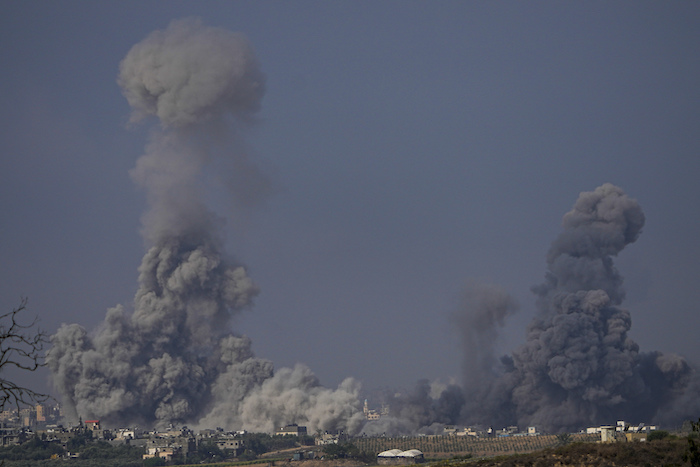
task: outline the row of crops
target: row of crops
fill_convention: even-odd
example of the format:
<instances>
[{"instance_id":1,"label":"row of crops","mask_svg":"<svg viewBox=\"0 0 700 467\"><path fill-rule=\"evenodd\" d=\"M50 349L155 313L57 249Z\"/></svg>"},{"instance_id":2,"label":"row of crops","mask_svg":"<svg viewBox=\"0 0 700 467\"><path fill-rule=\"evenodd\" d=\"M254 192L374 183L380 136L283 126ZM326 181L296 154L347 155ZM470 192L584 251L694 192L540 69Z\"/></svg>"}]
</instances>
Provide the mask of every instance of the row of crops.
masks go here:
<instances>
[{"instance_id":1,"label":"row of crops","mask_svg":"<svg viewBox=\"0 0 700 467\"><path fill-rule=\"evenodd\" d=\"M510 453L524 453L555 446L559 441L555 435L542 435L540 436L512 436L500 438L478 438L470 436L433 436L388 438L384 437L370 438L356 438L350 441L361 451L376 454L391 449L398 449L402 450L417 449L423 452L426 458L450 457L457 455L470 454L474 456L494 455ZM571 441L596 441L600 436L592 435L577 434L571 436Z\"/></svg>"}]
</instances>

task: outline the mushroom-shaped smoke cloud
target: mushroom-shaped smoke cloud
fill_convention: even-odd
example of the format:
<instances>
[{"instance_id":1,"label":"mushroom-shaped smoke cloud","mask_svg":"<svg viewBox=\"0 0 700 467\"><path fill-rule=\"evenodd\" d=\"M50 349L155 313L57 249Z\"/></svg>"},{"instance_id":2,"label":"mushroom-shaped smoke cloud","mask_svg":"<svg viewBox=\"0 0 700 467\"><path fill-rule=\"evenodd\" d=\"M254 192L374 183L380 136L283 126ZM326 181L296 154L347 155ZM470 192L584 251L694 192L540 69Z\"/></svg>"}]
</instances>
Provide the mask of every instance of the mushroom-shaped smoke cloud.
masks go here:
<instances>
[{"instance_id":1,"label":"mushroom-shaped smoke cloud","mask_svg":"<svg viewBox=\"0 0 700 467\"><path fill-rule=\"evenodd\" d=\"M159 118L162 129L154 131L147 149L132 172L133 180L146 191L150 208L143 219L143 233L149 247L139 269L139 285L132 314L120 306L108 311L104 324L92 335L77 324L62 326L52 338L53 345L47 361L70 418L95 417L113 425L163 426L172 423L212 423L232 429L271 429L292 422L304 423L311 429L356 429L359 411L358 384L348 379L335 391L324 388L305 366L274 372L272 362L254 357L249 339L230 332L231 316L252 304L258 290L243 267L223 252L220 227L224 223L204 203L202 173L216 158L232 162L232 168L245 171L246 189L230 186L243 204L257 193L265 192L267 180L248 162L241 141L225 137L253 120L264 92L264 79L250 45L243 36L218 28L206 27L197 19L175 21L165 30L157 31L133 47L122 62L118 81L133 110L133 123L151 114ZM240 174L233 173L233 180L241 180Z\"/></svg>"}]
</instances>

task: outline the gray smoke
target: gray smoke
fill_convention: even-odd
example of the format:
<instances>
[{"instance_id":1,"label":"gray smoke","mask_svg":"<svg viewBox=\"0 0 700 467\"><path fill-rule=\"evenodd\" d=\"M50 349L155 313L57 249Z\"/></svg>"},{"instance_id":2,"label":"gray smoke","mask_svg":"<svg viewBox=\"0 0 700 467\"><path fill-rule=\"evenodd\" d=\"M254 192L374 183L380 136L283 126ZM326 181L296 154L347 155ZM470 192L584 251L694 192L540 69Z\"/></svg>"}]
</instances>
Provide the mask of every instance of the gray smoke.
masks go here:
<instances>
[{"instance_id":1,"label":"gray smoke","mask_svg":"<svg viewBox=\"0 0 700 467\"><path fill-rule=\"evenodd\" d=\"M700 385L697 374L682 357L655 352L643 354L627 334L631 325L630 313L621 306L625 294L612 258L637 239L645 222L638 203L609 183L579 197L572 211L564 216L563 231L549 250L545 283L534 288L538 309L522 347L496 363L493 342L506 317L516 310L515 301L497 286L473 286L467 291L461 313L453 318L464 336L465 388L420 382L412 393L386 396L391 416L364 424L359 399L359 384L348 378L334 390L323 388L310 370L302 365L275 371L271 362L254 356L250 339L231 332L232 317L251 306L259 291L242 265L223 250L223 221L204 202L217 180L243 208L258 203L271 192L271 183L249 158L241 133L255 120L266 85L252 49L243 36L189 19L174 22L133 47L120 65L119 85L133 109L131 123L155 117L161 124L153 131L146 151L130 174L146 194L149 207L142 220L147 251L139 268L138 287L131 312L120 305L108 311L103 324L92 333L77 324L63 325L54 336L47 362L70 419L99 418L107 425L163 426L171 423L268 432L287 423L305 424L310 431L342 429L351 433L388 434L438 431L443 424L535 425L545 430L575 429L618 419L666 422L699 415Z\"/></svg>"},{"instance_id":2,"label":"gray smoke","mask_svg":"<svg viewBox=\"0 0 700 467\"><path fill-rule=\"evenodd\" d=\"M118 82L133 109L132 123L153 115L159 119L160 129L153 131L148 148L131 173L133 180L146 191L149 208L143 218L143 234L148 247L139 270L139 285L131 314L120 306L108 311L104 323L92 334L77 324L63 325L52 338L53 345L47 359L55 388L61 393L69 419L96 418L111 426L137 425L148 427L175 424L213 424L227 428L271 431L279 426L296 422L315 429L357 430L361 419L357 383L348 379L336 390L325 389L305 366L275 371L271 362L254 357L249 339L230 331L231 317L251 305L259 290L241 265L224 252L221 230L224 222L206 206L207 170L215 165L218 177L243 206L257 202L269 192L269 182L248 159L239 132L254 119L264 92L264 80L251 47L243 36L218 28L206 27L196 18L172 22L167 29L155 32L131 49L121 64Z\"/></svg>"},{"instance_id":3,"label":"gray smoke","mask_svg":"<svg viewBox=\"0 0 700 467\"><path fill-rule=\"evenodd\" d=\"M185 127L230 116L248 119L259 110L264 91L264 78L251 47L244 36L220 28L204 27L198 19L174 20L164 31L156 31L131 49L121 64L118 82L133 110L132 121L138 121L149 115L156 115L163 127Z\"/></svg>"},{"instance_id":4,"label":"gray smoke","mask_svg":"<svg viewBox=\"0 0 700 467\"><path fill-rule=\"evenodd\" d=\"M460 310L452 315L452 320L455 324L462 338L463 350L463 364L464 387L469 392L478 391L480 387L484 387L483 380L491 380L495 376L494 371L497 362L494 352L499 329L505 325L506 318L516 312L518 307L517 301L500 286L488 284L483 284L472 281L467 284Z\"/></svg>"},{"instance_id":5,"label":"gray smoke","mask_svg":"<svg viewBox=\"0 0 700 467\"><path fill-rule=\"evenodd\" d=\"M592 192L582 193L571 211L563 217L563 231L553 243L547 256L548 268L544 284L532 288L537 297L538 313L527 330L526 343L511 355L501 359L501 376L483 380L487 389L476 394L475 402L465 408L465 420L491 425L534 425L547 431L572 430L622 419L649 422L669 422L699 414L697 373L680 356L658 353L640 353L638 346L627 334L631 326L630 312L620 306L625 296L621 277L611 259L638 238L646 219L638 203L613 184L604 184ZM470 347L474 341L472 334L478 331L478 321L467 318L471 328L465 340ZM487 338L493 330L487 325ZM693 403L685 406L687 399L693 399Z\"/></svg>"},{"instance_id":6,"label":"gray smoke","mask_svg":"<svg viewBox=\"0 0 700 467\"><path fill-rule=\"evenodd\" d=\"M636 343L627 335L631 327L630 313L621 306L625 296L622 277L614 266L613 258L639 237L646 218L639 204L614 185L604 184L592 192L581 193L572 210L563 217L563 231L553 243L547 256L547 270L544 283L533 288L538 312L526 331L526 343L509 355L496 359L494 344L506 318L516 311L517 303L503 288L492 285L470 283L466 288L462 305L451 318L462 338L464 381L462 388L451 384L437 391L425 380L410 394L385 396L383 400L391 406L390 416L364 425L363 432L369 435L423 433L439 433L445 423L502 427L510 425L535 426L546 432L571 431L624 419L633 422L680 424L681 420L700 416L700 379L697 372L680 356L658 352L642 353Z\"/></svg>"},{"instance_id":7,"label":"gray smoke","mask_svg":"<svg viewBox=\"0 0 700 467\"><path fill-rule=\"evenodd\" d=\"M458 385L450 383L431 382L424 379L418 381L412 391L406 393L386 391L379 397L384 405L389 408L389 415L373 421L366 422L361 431L364 435L373 436L393 436L413 434L442 434L445 425L452 425L460 422L460 412L465 402L462 389Z\"/></svg>"}]
</instances>

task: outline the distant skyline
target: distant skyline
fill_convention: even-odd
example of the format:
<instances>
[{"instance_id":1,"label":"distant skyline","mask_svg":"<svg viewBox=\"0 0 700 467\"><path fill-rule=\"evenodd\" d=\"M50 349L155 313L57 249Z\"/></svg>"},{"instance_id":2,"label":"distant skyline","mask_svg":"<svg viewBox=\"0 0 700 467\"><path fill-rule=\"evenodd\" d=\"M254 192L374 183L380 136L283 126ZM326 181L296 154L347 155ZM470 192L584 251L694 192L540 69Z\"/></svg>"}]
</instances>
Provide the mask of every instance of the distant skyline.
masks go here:
<instances>
[{"instance_id":1,"label":"distant skyline","mask_svg":"<svg viewBox=\"0 0 700 467\"><path fill-rule=\"evenodd\" d=\"M644 351L676 352L697 363L700 281L699 159L700 5L691 2L523 3L419 2L189 2L49 3L7 2L0 29L3 93L0 99L0 201L1 231L0 305L8 311L28 296L29 313L39 315L42 328L52 335L62 323L78 323L91 330L101 323L107 310L119 304L131 310L145 244L140 234L147 195L129 178L155 124L129 125L130 109L116 82L120 63L132 46L176 19L199 16L205 24L243 33L251 43L265 79L265 93L253 126L243 130L248 157L271 181L269 196L254 206L240 207L212 182L206 199L223 218L226 250L244 265L260 290L251 308L234 317L232 329L250 337L255 355L272 360L278 369L305 362L325 386L336 386L346 377L356 377L367 390L383 387L410 389L418 379L462 382L462 347L449 316L461 307L467 284L474 280L499 285L520 304L494 343L497 353L508 353L525 342L525 329L535 313L535 296L529 289L544 282L547 252L561 230L561 219L582 193L610 181L638 201L647 220L638 240L614 259L627 291L622 306L631 312L631 336ZM22 381L45 388L46 371L38 375L18 374Z\"/></svg>"}]
</instances>

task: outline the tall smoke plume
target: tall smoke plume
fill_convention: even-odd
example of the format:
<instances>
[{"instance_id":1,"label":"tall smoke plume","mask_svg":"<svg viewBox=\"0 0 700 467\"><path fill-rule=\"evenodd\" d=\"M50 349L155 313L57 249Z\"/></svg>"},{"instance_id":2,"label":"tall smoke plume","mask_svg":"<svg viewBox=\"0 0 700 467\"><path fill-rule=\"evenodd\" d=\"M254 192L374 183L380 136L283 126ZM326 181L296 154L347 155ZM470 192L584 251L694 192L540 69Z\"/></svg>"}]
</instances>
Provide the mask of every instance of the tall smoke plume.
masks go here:
<instances>
[{"instance_id":1,"label":"tall smoke plume","mask_svg":"<svg viewBox=\"0 0 700 467\"><path fill-rule=\"evenodd\" d=\"M304 365L275 372L271 362L254 357L249 339L229 331L232 316L251 305L258 290L244 267L224 252L221 231L223 221L206 206L206 169L214 164L221 181L242 206L257 202L269 192L269 182L248 159L239 132L254 119L264 93L264 77L245 37L219 28L206 27L197 19L173 21L165 30L157 31L132 48L121 63L118 82L133 110L131 123L156 116L161 126L153 131L145 154L138 160L130 175L146 192L149 208L143 218L143 234L148 248L139 269L139 285L132 313L119 306L108 311L104 322L93 334L76 324L62 326L52 338L52 345L47 361L70 418L98 418L111 425L163 426L172 423L267 431L294 421L308 426L310 430L344 429L356 432L362 419L358 399L359 385L349 378L335 390L325 389Z\"/></svg>"},{"instance_id":2,"label":"tall smoke plume","mask_svg":"<svg viewBox=\"0 0 700 467\"><path fill-rule=\"evenodd\" d=\"M627 334L631 326L630 312L621 307L625 294L621 278L611 259L637 239L646 219L638 203L613 184L604 184L592 192L581 193L572 210L563 217L563 231L553 243L547 256L547 271L544 283L532 289L537 298L538 313L528 328L524 345L501 361L501 374L489 375L483 367L468 369L467 379L482 387L462 410L466 421L503 426L510 424L533 425L549 431L571 430L621 419L651 422L674 422L699 414L697 374L682 357L658 352L641 353L637 344ZM485 327L487 337L493 332L494 319L506 313L508 299L499 293L501 306L479 304L466 311L465 343L473 347L474 339ZM485 321L468 316L486 316Z\"/></svg>"}]
</instances>

